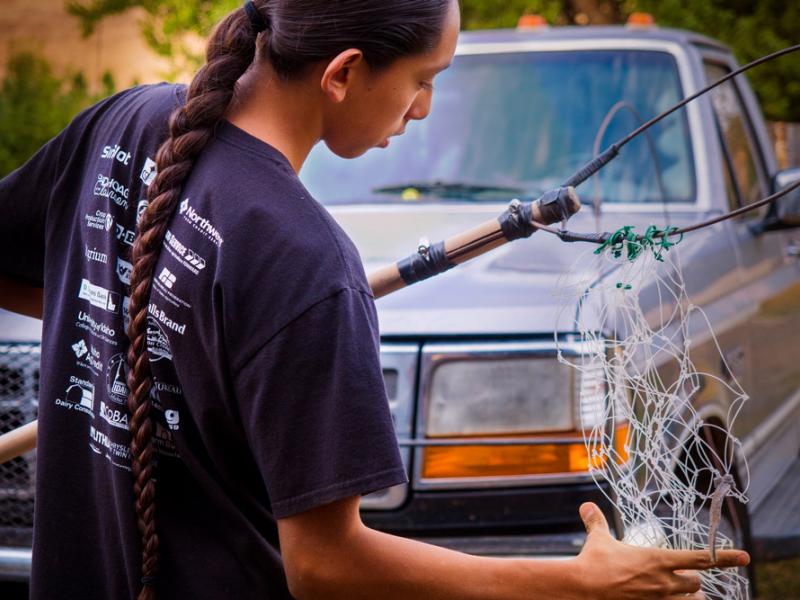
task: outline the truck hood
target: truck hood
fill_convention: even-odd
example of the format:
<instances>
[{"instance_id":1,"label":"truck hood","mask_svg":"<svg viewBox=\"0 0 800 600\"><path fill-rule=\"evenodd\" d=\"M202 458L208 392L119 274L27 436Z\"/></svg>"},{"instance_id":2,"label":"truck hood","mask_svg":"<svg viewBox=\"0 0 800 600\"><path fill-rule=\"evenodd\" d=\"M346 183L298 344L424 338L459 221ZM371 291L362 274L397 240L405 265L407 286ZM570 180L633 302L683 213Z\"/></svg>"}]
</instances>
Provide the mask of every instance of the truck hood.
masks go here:
<instances>
[{"instance_id":1,"label":"truck hood","mask_svg":"<svg viewBox=\"0 0 800 600\"><path fill-rule=\"evenodd\" d=\"M513 242L457 267L443 274L396 292L376 301L382 336L553 335L553 331L573 331L574 304L568 305L557 296L559 281L568 270L580 268L579 259L596 248L585 243L565 243L549 233L537 232L530 238ZM367 273L412 254L418 246L421 237L437 242L500 215L506 207L502 205L441 205L357 205L329 207L330 212L358 247ZM663 216L614 211L602 216L601 230L613 231L623 225L631 224L642 230L653 221L661 224ZM569 221L569 230L587 232L597 230L590 206ZM681 225L698 217L697 212L686 215L670 214L670 224Z\"/></svg>"}]
</instances>

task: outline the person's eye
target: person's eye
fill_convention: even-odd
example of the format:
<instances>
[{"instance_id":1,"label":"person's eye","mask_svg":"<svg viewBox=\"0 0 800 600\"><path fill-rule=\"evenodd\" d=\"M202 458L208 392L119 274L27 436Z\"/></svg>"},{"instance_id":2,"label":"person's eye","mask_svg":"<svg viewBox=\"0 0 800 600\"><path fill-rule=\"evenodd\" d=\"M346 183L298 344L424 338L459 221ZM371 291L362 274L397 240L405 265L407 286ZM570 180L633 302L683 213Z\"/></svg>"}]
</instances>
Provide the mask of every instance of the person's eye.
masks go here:
<instances>
[{"instance_id":1,"label":"person's eye","mask_svg":"<svg viewBox=\"0 0 800 600\"><path fill-rule=\"evenodd\" d=\"M426 90L427 91L433 91L434 87L434 85L432 82L424 81L419 83L421 88Z\"/></svg>"}]
</instances>

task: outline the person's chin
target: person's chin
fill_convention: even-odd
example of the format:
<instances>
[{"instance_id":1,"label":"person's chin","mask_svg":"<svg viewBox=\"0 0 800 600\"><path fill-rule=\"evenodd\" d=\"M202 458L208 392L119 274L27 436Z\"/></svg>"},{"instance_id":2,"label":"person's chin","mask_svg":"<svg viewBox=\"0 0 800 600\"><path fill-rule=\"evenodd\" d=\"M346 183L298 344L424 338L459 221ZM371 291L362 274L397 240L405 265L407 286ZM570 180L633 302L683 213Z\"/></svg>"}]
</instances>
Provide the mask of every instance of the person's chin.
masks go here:
<instances>
[{"instance_id":1,"label":"person's chin","mask_svg":"<svg viewBox=\"0 0 800 600\"><path fill-rule=\"evenodd\" d=\"M335 145L325 142L331 152L340 158L349 159L357 158L363 155L369 150L375 147L379 147L377 145L367 146L343 146Z\"/></svg>"}]
</instances>

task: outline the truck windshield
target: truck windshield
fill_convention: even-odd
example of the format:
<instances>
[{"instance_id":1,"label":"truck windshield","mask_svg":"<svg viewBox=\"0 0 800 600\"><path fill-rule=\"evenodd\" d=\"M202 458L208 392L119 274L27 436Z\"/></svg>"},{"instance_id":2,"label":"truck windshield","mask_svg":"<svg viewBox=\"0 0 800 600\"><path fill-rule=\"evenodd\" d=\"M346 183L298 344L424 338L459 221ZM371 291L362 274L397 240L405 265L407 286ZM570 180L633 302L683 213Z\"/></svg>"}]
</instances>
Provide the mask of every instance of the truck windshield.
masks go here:
<instances>
[{"instance_id":1,"label":"truck windshield","mask_svg":"<svg viewBox=\"0 0 800 600\"><path fill-rule=\"evenodd\" d=\"M559 184L592 157L596 146L602 149L683 97L675 59L664 51L592 50L584 51L540 51L456 56L451 68L438 76L429 118L409 123L405 136L393 138L389 149L375 149L355 160L339 159L320 143L314 148L301 172L301 179L318 201L328 204L419 202L504 202L514 197L530 199ZM628 203L693 202L695 180L688 124L684 111L679 111L649 130L650 138L641 135L625 147L620 156L583 187L581 198L589 202Z\"/></svg>"}]
</instances>

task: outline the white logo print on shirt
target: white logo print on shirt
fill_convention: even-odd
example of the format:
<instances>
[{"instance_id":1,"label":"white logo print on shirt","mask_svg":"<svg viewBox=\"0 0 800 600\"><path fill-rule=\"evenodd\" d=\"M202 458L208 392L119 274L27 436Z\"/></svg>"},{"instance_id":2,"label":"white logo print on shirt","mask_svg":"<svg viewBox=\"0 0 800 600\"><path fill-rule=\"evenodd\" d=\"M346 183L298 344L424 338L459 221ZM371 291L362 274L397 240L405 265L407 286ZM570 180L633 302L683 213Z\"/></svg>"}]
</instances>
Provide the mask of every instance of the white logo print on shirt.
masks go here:
<instances>
[{"instance_id":1,"label":"white logo print on shirt","mask_svg":"<svg viewBox=\"0 0 800 600\"><path fill-rule=\"evenodd\" d=\"M147 345L151 362L156 362L162 359L172 361L172 353L168 338L160 326L156 318L148 314L147 321L147 327L146 331L147 339Z\"/></svg>"},{"instance_id":2,"label":"white logo print on shirt","mask_svg":"<svg viewBox=\"0 0 800 600\"><path fill-rule=\"evenodd\" d=\"M156 162L149 157L147 157L143 168L140 174L140 178L145 186L149 186L157 175Z\"/></svg>"},{"instance_id":3,"label":"white logo print on shirt","mask_svg":"<svg viewBox=\"0 0 800 600\"><path fill-rule=\"evenodd\" d=\"M179 424L180 418L178 410L166 410L164 413L169 429L174 431L179 429Z\"/></svg>"},{"instance_id":4,"label":"white logo print on shirt","mask_svg":"<svg viewBox=\"0 0 800 600\"><path fill-rule=\"evenodd\" d=\"M84 340L82 339L71 346L72 349L78 359L76 363L77 366L87 368L99 374L103 371L103 365L100 356L100 352L92 346L88 346Z\"/></svg>"},{"instance_id":5,"label":"white logo print on shirt","mask_svg":"<svg viewBox=\"0 0 800 600\"><path fill-rule=\"evenodd\" d=\"M149 205L149 201L147 199L143 199L138 202L137 209L137 214L136 223L138 226L144 213Z\"/></svg>"},{"instance_id":6,"label":"white logo print on shirt","mask_svg":"<svg viewBox=\"0 0 800 600\"><path fill-rule=\"evenodd\" d=\"M98 210L93 214L85 214L86 226L92 229L110 231L114 223L112 214L104 211Z\"/></svg>"},{"instance_id":7,"label":"white logo print on shirt","mask_svg":"<svg viewBox=\"0 0 800 600\"><path fill-rule=\"evenodd\" d=\"M118 257L116 264L116 272L118 277L122 283L126 285L130 285L130 278L132 271L133 267L132 263L128 262L123 259Z\"/></svg>"},{"instance_id":8,"label":"white logo print on shirt","mask_svg":"<svg viewBox=\"0 0 800 600\"><path fill-rule=\"evenodd\" d=\"M111 146L109 145L104 147L101 153L101 158L106 159L112 159L116 160L124 165L128 165L131 157L131 153L124 150L118 145Z\"/></svg>"},{"instance_id":9,"label":"white logo print on shirt","mask_svg":"<svg viewBox=\"0 0 800 600\"><path fill-rule=\"evenodd\" d=\"M94 397L95 388L92 382L74 376L70 376L68 385L65 390L63 399L56 398L55 405L70 409L74 409L93 417Z\"/></svg>"},{"instance_id":10,"label":"white logo print on shirt","mask_svg":"<svg viewBox=\"0 0 800 600\"><path fill-rule=\"evenodd\" d=\"M167 288L171 289L176 281L176 276L171 272L170 272L168 268L164 267L160 275L159 274L159 279Z\"/></svg>"},{"instance_id":11,"label":"white logo print on shirt","mask_svg":"<svg viewBox=\"0 0 800 600\"><path fill-rule=\"evenodd\" d=\"M103 264L107 264L108 260L108 255L104 253L99 251L95 248L90 249L87 244L85 247L85 255L88 261L99 262Z\"/></svg>"},{"instance_id":12,"label":"white logo print on shirt","mask_svg":"<svg viewBox=\"0 0 800 600\"><path fill-rule=\"evenodd\" d=\"M100 400L100 416L108 423L113 426L121 429L128 430L129 426L128 421L129 421L128 414L122 410L110 407L104 402Z\"/></svg>"},{"instance_id":13,"label":"white logo print on shirt","mask_svg":"<svg viewBox=\"0 0 800 600\"><path fill-rule=\"evenodd\" d=\"M209 219L202 217L190 204L188 197L179 205L179 213L187 223L191 224L193 228L199 232L210 241L220 248L224 241L219 231L214 227Z\"/></svg>"},{"instance_id":14,"label":"white logo print on shirt","mask_svg":"<svg viewBox=\"0 0 800 600\"><path fill-rule=\"evenodd\" d=\"M106 380L107 392L111 400L119 404L126 404L128 395L127 376L128 371L126 358L124 354L120 353L112 357L109 362L107 368Z\"/></svg>"},{"instance_id":15,"label":"white logo print on shirt","mask_svg":"<svg viewBox=\"0 0 800 600\"><path fill-rule=\"evenodd\" d=\"M95 185L93 193L95 196L106 197L113 201L116 204L127 210L128 206L129 189L125 187L115 179L109 177L102 174L98 174L98 178Z\"/></svg>"},{"instance_id":16,"label":"white logo print on shirt","mask_svg":"<svg viewBox=\"0 0 800 600\"><path fill-rule=\"evenodd\" d=\"M77 358L81 358L88 353L88 349L85 341L81 339L77 342L71 346L71 347Z\"/></svg>"},{"instance_id":17,"label":"white logo print on shirt","mask_svg":"<svg viewBox=\"0 0 800 600\"><path fill-rule=\"evenodd\" d=\"M186 330L186 324L179 323L173 320L166 314L164 310L158 308L153 302L148 305L148 313L157 319L157 321L172 330L181 335L184 335Z\"/></svg>"},{"instance_id":18,"label":"white logo print on shirt","mask_svg":"<svg viewBox=\"0 0 800 600\"><path fill-rule=\"evenodd\" d=\"M92 284L88 279L82 279L81 285L78 298L89 301L91 305L105 310L111 312L115 312L119 309L120 295L110 291L100 286Z\"/></svg>"},{"instance_id":19,"label":"white logo print on shirt","mask_svg":"<svg viewBox=\"0 0 800 600\"><path fill-rule=\"evenodd\" d=\"M115 230L117 239L124 244L132 246L135 240L135 232L131 230L127 229L121 224L117 223Z\"/></svg>"},{"instance_id":20,"label":"white logo print on shirt","mask_svg":"<svg viewBox=\"0 0 800 600\"><path fill-rule=\"evenodd\" d=\"M196 275L206 267L206 261L193 250L184 245L172 232L168 230L165 235L166 247L170 254L177 259L189 270Z\"/></svg>"}]
</instances>

